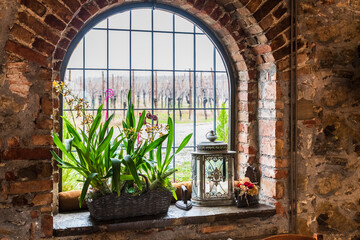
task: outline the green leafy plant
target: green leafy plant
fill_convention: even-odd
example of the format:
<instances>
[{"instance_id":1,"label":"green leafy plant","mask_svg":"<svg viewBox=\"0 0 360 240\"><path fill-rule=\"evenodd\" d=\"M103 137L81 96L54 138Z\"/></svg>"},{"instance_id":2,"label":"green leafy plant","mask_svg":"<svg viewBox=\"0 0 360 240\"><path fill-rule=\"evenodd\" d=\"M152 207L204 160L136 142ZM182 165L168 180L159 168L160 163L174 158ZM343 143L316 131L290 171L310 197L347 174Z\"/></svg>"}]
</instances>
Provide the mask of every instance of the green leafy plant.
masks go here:
<instances>
[{"instance_id":1,"label":"green leafy plant","mask_svg":"<svg viewBox=\"0 0 360 240\"><path fill-rule=\"evenodd\" d=\"M218 137L218 140L228 143L228 134L229 130L228 123L228 116L227 112L225 108L225 103L222 103L222 108L220 111L220 113L217 120L216 132Z\"/></svg>"}]
</instances>

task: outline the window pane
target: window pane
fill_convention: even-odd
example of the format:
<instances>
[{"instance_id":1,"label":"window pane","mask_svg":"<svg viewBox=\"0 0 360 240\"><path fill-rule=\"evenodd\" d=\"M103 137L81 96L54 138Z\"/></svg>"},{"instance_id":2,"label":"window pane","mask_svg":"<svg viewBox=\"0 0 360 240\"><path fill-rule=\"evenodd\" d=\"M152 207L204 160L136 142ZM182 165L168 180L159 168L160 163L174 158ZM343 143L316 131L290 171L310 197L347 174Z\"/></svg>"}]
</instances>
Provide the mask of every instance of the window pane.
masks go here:
<instances>
[{"instance_id":1,"label":"window pane","mask_svg":"<svg viewBox=\"0 0 360 240\"><path fill-rule=\"evenodd\" d=\"M86 68L106 68L107 64L107 38L106 31L104 30L91 30L86 34L85 39L85 63Z\"/></svg>"},{"instance_id":2,"label":"window pane","mask_svg":"<svg viewBox=\"0 0 360 240\"><path fill-rule=\"evenodd\" d=\"M173 14L171 14L171 13L159 10L155 10L153 11L154 21L154 30L161 31L172 31L173 29Z\"/></svg>"},{"instance_id":3,"label":"window pane","mask_svg":"<svg viewBox=\"0 0 360 240\"><path fill-rule=\"evenodd\" d=\"M181 182L190 181L191 179L191 152L195 151L191 148L185 148L175 156L176 160L176 164L175 168L178 170L175 174L175 182Z\"/></svg>"},{"instance_id":4,"label":"window pane","mask_svg":"<svg viewBox=\"0 0 360 240\"><path fill-rule=\"evenodd\" d=\"M146 89L151 88L151 71L134 71L132 74L132 88L133 92L132 93L132 97L135 109L150 108L151 108L151 102L145 101L148 99L144 98L144 92L146 96L146 92L148 90Z\"/></svg>"},{"instance_id":5,"label":"window pane","mask_svg":"<svg viewBox=\"0 0 360 240\"><path fill-rule=\"evenodd\" d=\"M209 38L205 35L197 35L196 38L196 69L199 70L213 70L214 68L213 55L214 57L214 47L212 43Z\"/></svg>"},{"instance_id":6,"label":"window pane","mask_svg":"<svg viewBox=\"0 0 360 240\"><path fill-rule=\"evenodd\" d=\"M182 17L175 15L175 31L178 32L193 32L194 28L194 26L191 22L187 20Z\"/></svg>"},{"instance_id":7,"label":"window pane","mask_svg":"<svg viewBox=\"0 0 360 240\"><path fill-rule=\"evenodd\" d=\"M176 91L175 92L176 96L175 97L176 103L176 107L179 108L192 108L194 100L193 99L194 90L193 87L193 72L177 72L175 75L175 87ZM187 115L188 117L188 112Z\"/></svg>"},{"instance_id":8,"label":"window pane","mask_svg":"<svg viewBox=\"0 0 360 240\"><path fill-rule=\"evenodd\" d=\"M109 31L109 67L115 69L122 69L129 68L129 62L130 58L129 53L129 32L117 31Z\"/></svg>"},{"instance_id":9,"label":"window pane","mask_svg":"<svg viewBox=\"0 0 360 240\"><path fill-rule=\"evenodd\" d=\"M195 32L198 33L203 33L203 32L200 28L195 25Z\"/></svg>"},{"instance_id":10,"label":"window pane","mask_svg":"<svg viewBox=\"0 0 360 240\"><path fill-rule=\"evenodd\" d=\"M94 70L89 70L85 71L85 100L89 102L90 106L91 106L95 109L97 109L101 104L105 104L104 98L104 94L107 89L107 82L106 71Z\"/></svg>"},{"instance_id":11,"label":"window pane","mask_svg":"<svg viewBox=\"0 0 360 240\"><path fill-rule=\"evenodd\" d=\"M135 69L151 69L151 33L137 32L132 32L132 68Z\"/></svg>"},{"instance_id":12,"label":"window pane","mask_svg":"<svg viewBox=\"0 0 360 240\"><path fill-rule=\"evenodd\" d=\"M223 141L227 143L229 143L228 139L229 137L229 110L227 109L217 109L216 112L216 133L218 137L217 141Z\"/></svg>"},{"instance_id":13,"label":"window pane","mask_svg":"<svg viewBox=\"0 0 360 240\"><path fill-rule=\"evenodd\" d=\"M151 30L151 10L149 9L137 9L131 11L132 19L132 23L131 21L132 26L131 27L136 30Z\"/></svg>"},{"instance_id":14,"label":"window pane","mask_svg":"<svg viewBox=\"0 0 360 240\"><path fill-rule=\"evenodd\" d=\"M154 33L154 69L158 69L167 70L173 69L173 35L168 33Z\"/></svg>"},{"instance_id":15,"label":"window pane","mask_svg":"<svg viewBox=\"0 0 360 240\"><path fill-rule=\"evenodd\" d=\"M82 68L83 66L83 39L81 39L81 40L76 47L73 52L68 63L67 67L70 68Z\"/></svg>"},{"instance_id":16,"label":"window pane","mask_svg":"<svg viewBox=\"0 0 360 240\"><path fill-rule=\"evenodd\" d=\"M73 95L79 97L83 97L83 71L81 70L67 70L64 77L64 82L68 87L71 91ZM64 100L63 110L64 109L69 109L69 107Z\"/></svg>"},{"instance_id":17,"label":"window pane","mask_svg":"<svg viewBox=\"0 0 360 240\"><path fill-rule=\"evenodd\" d=\"M154 74L154 108L172 108L173 106L173 73L171 72L165 72L155 71Z\"/></svg>"},{"instance_id":18,"label":"window pane","mask_svg":"<svg viewBox=\"0 0 360 240\"><path fill-rule=\"evenodd\" d=\"M193 35L183 34L176 34L175 37L175 66L176 70L186 70L193 69L194 61L193 50L194 52L193 45Z\"/></svg>"},{"instance_id":19,"label":"window pane","mask_svg":"<svg viewBox=\"0 0 360 240\"><path fill-rule=\"evenodd\" d=\"M225 71L225 67L222 59L217 49L216 52L216 71Z\"/></svg>"},{"instance_id":20,"label":"window pane","mask_svg":"<svg viewBox=\"0 0 360 240\"><path fill-rule=\"evenodd\" d=\"M193 118L190 119L188 118L189 110L178 109L176 110L175 111L175 146L179 146L185 137L189 134L194 132L194 127ZM188 146L192 146L193 144L193 138L189 141ZM182 115L182 117L180 117L180 116L180 111Z\"/></svg>"},{"instance_id":21,"label":"window pane","mask_svg":"<svg viewBox=\"0 0 360 240\"><path fill-rule=\"evenodd\" d=\"M196 144L198 144L201 142L208 142L207 138L206 140L206 135L210 130L214 130L214 120L213 113L209 110L202 110L198 109L200 110L196 110Z\"/></svg>"},{"instance_id":22,"label":"window pane","mask_svg":"<svg viewBox=\"0 0 360 240\"><path fill-rule=\"evenodd\" d=\"M216 97L217 107L221 107L223 102L224 104L225 102L225 107L229 107L229 91L227 74L225 73L217 73L216 76Z\"/></svg>"},{"instance_id":23,"label":"window pane","mask_svg":"<svg viewBox=\"0 0 360 240\"><path fill-rule=\"evenodd\" d=\"M214 104L210 101L213 97L214 77L213 72L200 72L196 73L196 107L199 108L210 108Z\"/></svg>"},{"instance_id":24,"label":"window pane","mask_svg":"<svg viewBox=\"0 0 360 240\"><path fill-rule=\"evenodd\" d=\"M94 28L107 28L107 19L105 19L103 20L93 27Z\"/></svg>"},{"instance_id":25,"label":"window pane","mask_svg":"<svg viewBox=\"0 0 360 240\"><path fill-rule=\"evenodd\" d=\"M111 104L111 108L118 109L127 109L127 98L128 92L130 88L129 73L129 71L109 71L109 78L110 76L109 83L109 88L113 90L114 91L114 95L112 99L110 100Z\"/></svg>"},{"instance_id":26,"label":"window pane","mask_svg":"<svg viewBox=\"0 0 360 240\"><path fill-rule=\"evenodd\" d=\"M129 28L130 12L128 11L121 13L113 15L114 16L109 17L109 28L120 29L127 29Z\"/></svg>"}]
</instances>

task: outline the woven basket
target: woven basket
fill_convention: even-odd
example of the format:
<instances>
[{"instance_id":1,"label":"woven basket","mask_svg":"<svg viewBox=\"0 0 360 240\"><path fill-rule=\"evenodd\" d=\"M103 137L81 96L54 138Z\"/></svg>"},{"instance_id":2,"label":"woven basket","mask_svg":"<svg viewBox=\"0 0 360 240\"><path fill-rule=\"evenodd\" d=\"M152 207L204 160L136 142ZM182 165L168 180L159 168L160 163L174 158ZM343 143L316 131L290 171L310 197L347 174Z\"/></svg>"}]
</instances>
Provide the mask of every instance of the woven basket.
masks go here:
<instances>
[{"instance_id":1,"label":"woven basket","mask_svg":"<svg viewBox=\"0 0 360 240\"><path fill-rule=\"evenodd\" d=\"M235 194L236 201L237 207L241 208L245 207L249 207L254 206L258 204L258 195L250 196L252 195L246 195L246 198L245 195L240 196L237 194Z\"/></svg>"},{"instance_id":2,"label":"woven basket","mask_svg":"<svg viewBox=\"0 0 360 240\"><path fill-rule=\"evenodd\" d=\"M170 191L162 190L157 189L157 190L146 191L138 196L133 196L129 194L124 193L119 196L115 193L103 196L99 198L95 199L87 199L87 205L90 212L90 216L98 220L108 220L132 217L138 216L162 214L167 212L171 202L172 193ZM147 179L145 178L147 185L147 190L149 186Z\"/></svg>"}]
</instances>

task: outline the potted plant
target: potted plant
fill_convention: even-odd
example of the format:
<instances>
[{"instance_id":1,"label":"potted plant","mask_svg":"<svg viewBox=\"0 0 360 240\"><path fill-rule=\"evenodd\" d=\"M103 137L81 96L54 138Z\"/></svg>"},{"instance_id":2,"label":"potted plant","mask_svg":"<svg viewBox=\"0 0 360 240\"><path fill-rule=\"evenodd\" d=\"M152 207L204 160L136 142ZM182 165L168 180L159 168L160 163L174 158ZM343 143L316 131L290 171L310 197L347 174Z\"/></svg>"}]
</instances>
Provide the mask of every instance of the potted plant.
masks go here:
<instances>
[{"instance_id":1,"label":"potted plant","mask_svg":"<svg viewBox=\"0 0 360 240\"><path fill-rule=\"evenodd\" d=\"M100 106L95 117L83 123L88 125L85 131L76 128L76 123L64 119L65 125L71 137L63 142L54 133L54 142L63 153L63 160L52 150L53 157L62 165L58 167L74 169L84 177L84 183L79 201L80 207L85 198L90 211L91 216L98 220L105 220L144 215L153 215L167 212L170 203L173 190L168 178L175 170L170 168L169 164L174 156L170 155L174 132L171 118L168 119L168 125L164 126L157 122L157 116L142 112L139 116L138 122L136 122L134 111L134 104L128 104L126 120L122 124L122 128L118 128L119 133L115 137L113 127L109 128L109 124L113 118L112 114L102 125L102 106ZM59 92L68 96L67 87L59 83L54 83L55 89ZM177 153L186 145L191 137L191 133L183 141L176 152ZM162 143L168 138L165 157L161 155ZM153 149L157 149L155 158L153 153ZM80 115L85 115L85 111L80 111ZM130 103L131 92L127 97ZM83 105L85 101L80 101ZM151 119L151 123L146 122Z\"/></svg>"},{"instance_id":2,"label":"potted plant","mask_svg":"<svg viewBox=\"0 0 360 240\"><path fill-rule=\"evenodd\" d=\"M253 206L258 204L258 188L255 184L251 182L249 178L246 177L239 181L239 182L234 189L235 191L235 197L237 205L237 207L248 207Z\"/></svg>"}]
</instances>

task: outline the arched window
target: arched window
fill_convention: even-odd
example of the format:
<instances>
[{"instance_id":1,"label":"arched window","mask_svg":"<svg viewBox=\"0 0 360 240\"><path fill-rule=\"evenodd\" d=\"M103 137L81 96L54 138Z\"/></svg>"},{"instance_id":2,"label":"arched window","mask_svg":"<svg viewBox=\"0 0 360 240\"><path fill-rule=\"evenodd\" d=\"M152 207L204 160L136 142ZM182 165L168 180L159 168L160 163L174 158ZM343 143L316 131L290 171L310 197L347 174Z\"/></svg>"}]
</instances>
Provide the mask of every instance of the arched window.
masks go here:
<instances>
[{"instance_id":1,"label":"arched window","mask_svg":"<svg viewBox=\"0 0 360 240\"><path fill-rule=\"evenodd\" d=\"M127 106L127 93L131 87L132 91L131 99L137 112L145 110L158 115L160 123L166 123L168 116L173 118L175 130L174 152L183 138L189 133L193 133L193 137L186 148L175 158L173 164L178 170L173 177L173 181L190 181L190 155L198 143L206 140L205 136L207 132L213 129L217 131L220 140L229 142L230 109L233 104L230 92L230 75L218 42L214 36L204 25L186 17L177 10L158 7L138 7L134 4L131 8L127 7L110 11L101 15L96 19L74 40L65 59L66 63L62 70L62 79L72 90L75 94L87 100L91 106L85 111L94 113L100 104L104 104L109 109L109 113L115 113L115 117L112 122L112 126L119 126L125 117ZM106 101L104 92L108 89L114 90L114 96ZM75 188L66 182L66 171L63 178L63 189ZM69 117L69 108L64 105L62 109L64 117Z\"/></svg>"}]
</instances>

